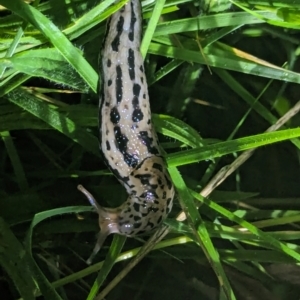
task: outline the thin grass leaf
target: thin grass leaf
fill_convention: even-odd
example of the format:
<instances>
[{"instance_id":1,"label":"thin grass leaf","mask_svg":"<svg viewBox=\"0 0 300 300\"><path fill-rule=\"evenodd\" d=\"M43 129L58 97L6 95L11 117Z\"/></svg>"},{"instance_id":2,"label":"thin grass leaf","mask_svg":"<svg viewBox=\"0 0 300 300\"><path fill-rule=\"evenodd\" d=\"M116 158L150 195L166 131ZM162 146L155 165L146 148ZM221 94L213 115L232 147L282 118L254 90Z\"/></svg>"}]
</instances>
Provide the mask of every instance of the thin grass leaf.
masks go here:
<instances>
[{"instance_id":1,"label":"thin grass leaf","mask_svg":"<svg viewBox=\"0 0 300 300\"><path fill-rule=\"evenodd\" d=\"M179 196L180 201L182 201L182 205L188 212L188 216L189 221L194 237L197 242L201 247L215 272L220 284L220 287L223 291L227 298L232 300L236 299L233 291L228 280L221 263L219 257L219 255L212 242L206 228L198 211L194 204L193 200L180 174L176 168L169 168L170 174L175 186ZM195 227L198 225L197 229Z\"/></svg>"},{"instance_id":2,"label":"thin grass leaf","mask_svg":"<svg viewBox=\"0 0 300 300\"><path fill-rule=\"evenodd\" d=\"M275 132L265 133L247 137L225 142L218 143L211 145L205 146L201 148L196 148L171 154L167 158L167 162L169 167L184 165L196 162L203 160L208 160L225 155L230 153L242 151L263 146L277 142L297 138L300 136L300 128L296 128L292 129L283 130Z\"/></svg>"},{"instance_id":3,"label":"thin grass leaf","mask_svg":"<svg viewBox=\"0 0 300 300\"><path fill-rule=\"evenodd\" d=\"M221 27L232 26L237 26L241 24L247 25L251 24L255 24L264 23L265 21L258 18L252 15L247 12L232 12L209 16L201 16L193 18L181 19L173 21L165 22L158 25L154 35L155 37L163 35L186 32L190 31L203 30L213 29ZM261 16L266 18L277 17L274 13L267 11L260 11Z\"/></svg>"},{"instance_id":4,"label":"thin grass leaf","mask_svg":"<svg viewBox=\"0 0 300 300\"><path fill-rule=\"evenodd\" d=\"M216 48L210 48L209 54L205 54L205 59L200 52L182 49L174 47L167 46L151 43L149 49L149 53L187 61L203 64L207 64L212 67L216 67L229 70L236 71L248 74L254 75L281 80L284 80L289 82L300 83L300 76L298 73L283 69L274 65L265 66L265 65L255 63L251 61L244 59L237 59L234 53L230 53Z\"/></svg>"},{"instance_id":5,"label":"thin grass leaf","mask_svg":"<svg viewBox=\"0 0 300 300\"><path fill-rule=\"evenodd\" d=\"M4 142L6 149L10 157L11 162L14 169L14 171L18 185L20 190L23 191L27 190L29 187L27 179L17 150L15 146L11 137L10 133L6 131L5 132L1 131L0 134L1 137Z\"/></svg>"},{"instance_id":6,"label":"thin grass leaf","mask_svg":"<svg viewBox=\"0 0 300 300\"><path fill-rule=\"evenodd\" d=\"M47 49L34 50L27 52L23 52L14 56L10 58L0 59L0 63L4 66L8 68L13 68L17 71L33 76L41 77L55 82L64 86L68 86L81 91L86 92L89 90L85 83L82 79L70 66L63 57L57 50L52 48Z\"/></svg>"},{"instance_id":7,"label":"thin grass leaf","mask_svg":"<svg viewBox=\"0 0 300 300\"><path fill-rule=\"evenodd\" d=\"M193 191L191 191L192 194L196 199L205 204L212 209L216 211L225 217L229 220L234 222L238 224L242 227L245 228L262 240L269 244L272 247L280 252L284 253L289 256L300 262L300 254L283 243L274 238L267 233L265 233L256 227L244 220L236 216L231 212L212 201L204 198L199 194Z\"/></svg>"},{"instance_id":8,"label":"thin grass leaf","mask_svg":"<svg viewBox=\"0 0 300 300\"><path fill-rule=\"evenodd\" d=\"M38 29L46 36L62 55L80 75L93 91L96 92L97 90L97 81L98 77L95 71L83 57L80 53L77 48L75 48L62 32L47 18L39 11L21 0L16 0L12 1L8 0L1 0L0 3L12 11L16 14L20 15L23 19L27 21L33 25Z\"/></svg>"},{"instance_id":9,"label":"thin grass leaf","mask_svg":"<svg viewBox=\"0 0 300 300\"><path fill-rule=\"evenodd\" d=\"M155 31L157 24L162 13L163 8L165 4L165 0L158 0L155 5L153 9L152 14L150 19L146 30L144 34L142 43L140 49L142 56L145 57Z\"/></svg>"},{"instance_id":10,"label":"thin grass leaf","mask_svg":"<svg viewBox=\"0 0 300 300\"><path fill-rule=\"evenodd\" d=\"M97 156L99 156L98 143L97 138L90 134L85 130L76 126L76 124L65 115L53 109L48 105L39 101L34 97L23 90L19 89L15 89L7 95L8 100L13 103L19 106L42 120L52 127L83 146L85 148L93 153Z\"/></svg>"},{"instance_id":11,"label":"thin grass leaf","mask_svg":"<svg viewBox=\"0 0 300 300\"><path fill-rule=\"evenodd\" d=\"M116 263L124 244L126 240L126 236L114 235L113 241L110 247L105 260L104 261L99 273L98 272L97 278L94 283L87 298L87 300L93 300L101 287L104 281L105 281L113 266Z\"/></svg>"}]
</instances>

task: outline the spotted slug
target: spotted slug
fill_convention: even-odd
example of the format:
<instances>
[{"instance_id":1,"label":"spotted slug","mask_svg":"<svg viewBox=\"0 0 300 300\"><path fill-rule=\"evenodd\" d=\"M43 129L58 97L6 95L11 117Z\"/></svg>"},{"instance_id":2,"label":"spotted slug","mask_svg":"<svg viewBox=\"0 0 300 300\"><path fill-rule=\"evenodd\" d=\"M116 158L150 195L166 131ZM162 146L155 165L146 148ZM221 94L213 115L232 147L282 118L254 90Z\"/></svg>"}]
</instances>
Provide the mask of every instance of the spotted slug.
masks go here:
<instances>
[{"instance_id":1,"label":"spotted slug","mask_svg":"<svg viewBox=\"0 0 300 300\"><path fill-rule=\"evenodd\" d=\"M107 29L101 53L101 82L102 90L99 103L99 132L100 150L107 166L127 191L128 195L127 201L117 208L109 208L101 207L90 193L79 184L78 189L86 196L99 215L99 221L100 231L97 243L87 263L90 263L109 234L116 233L130 237L150 231L160 225L167 216L172 207L175 190L166 167L151 119L151 115L146 77L140 47L142 31L142 19L141 6L139 0L131 0L112 16L107 23Z\"/></svg>"}]
</instances>

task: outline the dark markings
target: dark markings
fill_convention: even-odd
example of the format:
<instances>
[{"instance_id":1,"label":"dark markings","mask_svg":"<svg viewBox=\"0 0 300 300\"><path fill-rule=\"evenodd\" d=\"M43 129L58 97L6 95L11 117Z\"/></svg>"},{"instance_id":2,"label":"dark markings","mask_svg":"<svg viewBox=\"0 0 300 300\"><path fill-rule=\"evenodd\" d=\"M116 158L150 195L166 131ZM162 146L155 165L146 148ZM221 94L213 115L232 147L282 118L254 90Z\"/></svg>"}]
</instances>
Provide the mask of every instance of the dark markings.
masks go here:
<instances>
[{"instance_id":1,"label":"dark markings","mask_svg":"<svg viewBox=\"0 0 300 300\"><path fill-rule=\"evenodd\" d=\"M152 207L147 210L150 212L154 212L155 213L159 211L159 208L155 207Z\"/></svg>"},{"instance_id":2,"label":"dark markings","mask_svg":"<svg viewBox=\"0 0 300 300\"><path fill-rule=\"evenodd\" d=\"M133 218L135 222L142 220L141 219L141 217L139 216L134 216Z\"/></svg>"},{"instance_id":3,"label":"dark markings","mask_svg":"<svg viewBox=\"0 0 300 300\"><path fill-rule=\"evenodd\" d=\"M131 13L130 28L128 36L130 41L134 41L134 30L135 32L134 27L135 23L137 20L133 6L134 5L133 2L130 3L131 7Z\"/></svg>"},{"instance_id":4,"label":"dark markings","mask_svg":"<svg viewBox=\"0 0 300 300\"><path fill-rule=\"evenodd\" d=\"M135 83L133 86L133 91L134 97L135 95L138 99L140 93L141 87L139 84Z\"/></svg>"},{"instance_id":5,"label":"dark markings","mask_svg":"<svg viewBox=\"0 0 300 300\"><path fill-rule=\"evenodd\" d=\"M142 64L140 67L140 71L143 72L144 72L144 69Z\"/></svg>"},{"instance_id":6,"label":"dark markings","mask_svg":"<svg viewBox=\"0 0 300 300\"><path fill-rule=\"evenodd\" d=\"M116 75L117 73L116 80L116 95L117 103L120 103L122 99L123 95L123 91L122 76L122 70L120 66L118 65L116 68Z\"/></svg>"},{"instance_id":7,"label":"dark markings","mask_svg":"<svg viewBox=\"0 0 300 300\"><path fill-rule=\"evenodd\" d=\"M139 204L135 202L133 205L133 209L137 212L139 212L140 208L140 205Z\"/></svg>"},{"instance_id":8,"label":"dark markings","mask_svg":"<svg viewBox=\"0 0 300 300\"><path fill-rule=\"evenodd\" d=\"M113 124L118 124L120 120L120 115L118 109L115 107L113 107L110 113L110 119Z\"/></svg>"},{"instance_id":9,"label":"dark markings","mask_svg":"<svg viewBox=\"0 0 300 300\"><path fill-rule=\"evenodd\" d=\"M159 199L159 198L155 191L153 190L149 190L145 192L140 195L140 198L148 199L149 200L150 198L153 202L153 199ZM150 186L152 187L151 184Z\"/></svg>"},{"instance_id":10,"label":"dark markings","mask_svg":"<svg viewBox=\"0 0 300 300\"><path fill-rule=\"evenodd\" d=\"M112 45L112 50L116 52L118 52L119 48L118 50L120 43L120 37L123 31L124 18L125 17L121 16L120 17L117 24L117 34L113 41L112 42L111 47Z\"/></svg>"},{"instance_id":11,"label":"dark markings","mask_svg":"<svg viewBox=\"0 0 300 300\"><path fill-rule=\"evenodd\" d=\"M111 67L111 60L109 58L107 61L107 66L108 68Z\"/></svg>"},{"instance_id":12,"label":"dark markings","mask_svg":"<svg viewBox=\"0 0 300 300\"><path fill-rule=\"evenodd\" d=\"M128 59L129 75L131 80L133 81L135 78L135 60L134 51L130 48L128 51Z\"/></svg>"},{"instance_id":13,"label":"dark markings","mask_svg":"<svg viewBox=\"0 0 300 300\"><path fill-rule=\"evenodd\" d=\"M162 216L160 216L157 221L157 224L160 224L162 221Z\"/></svg>"},{"instance_id":14,"label":"dark markings","mask_svg":"<svg viewBox=\"0 0 300 300\"><path fill-rule=\"evenodd\" d=\"M107 83L109 87L110 85L111 87L112 81L110 78Z\"/></svg>"},{"instance_id":15,"label":"dark markings","mask_svg":"<svg viewBox=\"0 0 300 300\"><path fill-rule=\"evenodd\" d=\"M149 221L148 220L147 226L151 226L150 227L152 230L155 226L155 224Z\"/></svg>"},{"instance_id":16,"label":"dark markings","mask_svg":"<svg viewBox=\"0 0 300 300\"><path fill-rule=\"evenodd\" d=\"M129 177L128 176L124 177L121 176L118 170L113 168L108 161L106 156L102 152L102 157L104 161L107 166L118 180L122 182L126 185L128 186ZM102 149L100 146L100 150Z\"/></svg>"},{"instance_id":17,"label":"dark markings","mask_svg":"<svg viewBox=\"0 0 300 300\"><path fill-rule=\"evenodd\" d=\"M147 148L148 152L155 155L160 153L156 147L152 146L153 142L153 138L149 137L147 131L142 131L139 133L139 137Z\"/></svg>"},{"instance_id":18,"label":"dark markings","mask_svg":"<svg viewBox=\"0 0 300 300\"><path fill-rule=\"evenodd\" d=\"M171 205L172 198L168 198L167 201L167 205L166 212L168 215L171 210L170 203Z\"/></svg>"},{"instance_id":19,"label":"dark markings","mask_svg":"<svg viewBox=\"0 0 300 300\"><path fill-rule=\"evenodd\" d=\"M141 122L139 121L143 120L144 115L143 114L141 110L142 109L135 109L132 114L132 121L135 122Z\"/></svg>"},{"instance_id":20,"label":"dark markings","mask_svg":"<svg viewBox=\"0 0 300 300\"><path fill-rule=\"evenodd\" d=\"M134 223L133 226L136 230L137 229L141 227L142 223Z\"/></svg>"},{"instance_id":21,"label":"dark markings","mask_svg":"<svg viewBox=\"0 0 300 300\"><path fill-rule=\"evenodd\" d=\"M152 167L153 168L157 169L162 172L163 172L163 168L161 164L155 163L154 163Z\"/></svg>"},{"instance_id":22,"label":"dark markings","mask_svg":"<svg viewBox=\"0 0 300 300\"><path fill-rule=\"evenodd\" d=\"M150 185L149 179L150 180L152 176L149 174L143 174L139 175L140 174L134 176L134 177L139 179L142 184L145 185Z\"/></svg>"},{"instance_id":23,"label":"dark markings","mask_svg":"<svg viewBox=\"0 0 300 300\"><path fill-rule=\"evenodd\" d=\"M143 85L144 82L144 78L143 77L140 78Z\"/></svg>"},{"instance_id":24,"label":"dark markings","mask_svg":"<svg viewBox=\"0 0 300 300\"><path fill-rule=\"evenodd\" d=\"M165 179L167 183L167 185L169 189L170 191L172 187L172 183L170 179L168 178L170 177L165 175Z\"/></svg>"},{"instance_id":25,"label":"dark markings","mask_svg":"<svg viewBox=\"0 0 300 300\"><path fill-rule=\"evenodd\" d=\"M133 168L137 166L138 162L137 158L136 158L132 155L128 153L127 152L127 145L129 140L128 139L124 134L123 135L119 126L115 126L114 128L114 132L116 144L117 149L123 154L123 157L125 162L129 167L133 167Z\"/></svg>"},{"instance_id":26,"label":"dark markings","mask_svg":"<svg viewBox=\"0 0 300 300\"><path fill-rule=\"evenodd\" d=\"M135 168L138 163L138 159L132 155L126 152L126 153L123 154L124 160L126 164L130 167Z\"/></svg>"},{"instance_id":27,"label":"dark markings","mask_svg":"<svg viewBox=\"0 0 300 300\"><path fill-rule=\"evenodd\" d=\"M139 106L139 98L141 87L139 84L135 83L133 86L133 92L134 96L132 102L134 110L132 114L132 121L135 122L139 122L144 119L144 115Z\"/></svg>"},{"instance_id":28,"label":"dark markings","mask_svg":"<svg viewBox=\"0 0 300 300\"><path fill-rule=\"evenodd\" d=\"M111 147L109 141L106 141L106 148L109 152L111 149Z\"/></svg>"}]
</instances>

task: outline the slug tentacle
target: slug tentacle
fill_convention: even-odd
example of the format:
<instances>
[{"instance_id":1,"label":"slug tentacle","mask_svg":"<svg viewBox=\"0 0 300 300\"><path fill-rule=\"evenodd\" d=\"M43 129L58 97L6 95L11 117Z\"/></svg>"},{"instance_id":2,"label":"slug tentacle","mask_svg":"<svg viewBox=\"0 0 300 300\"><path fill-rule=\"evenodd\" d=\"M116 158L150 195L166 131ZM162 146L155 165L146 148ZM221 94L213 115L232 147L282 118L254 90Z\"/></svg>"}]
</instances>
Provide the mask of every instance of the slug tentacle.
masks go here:
<instances>
[{"instance_id":1,"label":"slug tentacle","mask_svg":"<svg viewBox=\"0 0 300 300\"><path fill-rule=\"evenodd\" d=\"M96 244L91 255L87 261L88 264L92 264L91 263L96 254L98 253L102 246L107 236L112 233L119 233L119 228L118 223L119 219L118 215L119 213L118 208L114 209L105 208L100 206L95 199L92 194L85 189L82 185L78 185L78 190L80 191L86 196L90 203L95 209L98 214L99 220L98 219L99 223L100 230Z\"/></svg>"},{"instance_id":2,"label":"slug tentacle","mask_svg":"<svg viewBox=\"0 0 300 300\"><path fill-rule=\"evenodd\" d=\"M140 47L142 28L142 14L139 0L130 0L121 9L112 15L107 25L107 30L101 53L101 78L102 90L99 105L99 135L100 147L105 163L119 181L126 189L129 196L126 202L118 208L113 209L101 207L90 193L81 186L77 188L86 195L86 196L99 215L99 224L101 231L95 248L89 260L90 261L100 249L108 234L117 233L128 236L134 236L152 230L161 224L171 210L175 191L160 150L157 136L151 121L151 115L146 77Z\"/></svg>"}]
</instances>

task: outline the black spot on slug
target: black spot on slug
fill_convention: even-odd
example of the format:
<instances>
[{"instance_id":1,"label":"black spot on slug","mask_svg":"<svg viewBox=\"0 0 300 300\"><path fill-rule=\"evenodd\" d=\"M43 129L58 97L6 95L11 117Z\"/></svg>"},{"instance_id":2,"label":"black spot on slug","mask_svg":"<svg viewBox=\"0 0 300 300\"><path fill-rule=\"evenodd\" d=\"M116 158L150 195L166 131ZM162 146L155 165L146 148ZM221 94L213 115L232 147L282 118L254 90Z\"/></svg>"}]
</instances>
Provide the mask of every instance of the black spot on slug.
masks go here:
<instances>
[{"instance_id":1,"label":"black spot on slug","mask_svg":"<svg viewBox=\"0 0 300 300\"><path fill-rule=\"evenodd\" d=\"M144 115L143 114L141 110L142 109L135 109L132 114L132 121L135 122L141 122L139 121L143 120Z\"/></svg>"},{"instance_id":2,"label":"black spot on slug","mask_svg":"<svg viewBox=\"0 0 300 300\"><path fill-rule=\"evenodd\" d=\"M142 224L143 223L134 223L133 226L135 229L140 228Z\"/></svg>"},{"instance_id":3,"label":"black spot on slug","mask_svg":"<svg viewBox=\"0 0 300 300\"><path fill-rule=\"evenodd\" d=\"M148 210L149 214L151 212L153 212L155 213L159 211L159 208L155 207L151 206L153 207L149 207Z\"/></svg>"},{"instance_id":4,"label":"black spot on slug","mask_svg":"<svg viewBox=\"0 0 300 300\"><path fill-rule=\"evenodd\" d=\"M120 151L122 153L126 152L127 148L128 139L124 134L123 135L119 126L115 126L114 129L114 133L117 147Z\"/></svg>"},{"instance_id":5,"label":"black spot on slug","mask_svg":"<svg viewBox=\"0 0 300 300\"><path fill-rule=\"evenodd\" d=\"M106 141L106 148L109 152L111 148L109 141Z\"/></svg>"},{"instance_id":6,"label":"black spot on slug","mask_svg":"<svg viewBox=\"0 0 300 300\"><path fill-rule=\"evenodd\" d=\"M169 177L170 176L166 176L165 174L165 179L167 183L167 185L170 191L172 188L172 183Z\"/></svg>"},{"instance_id":7,"label":"black spot on slug","mask_svg":"<svg viewBox=\"0 0 300 300\"><path fill-rule=\"evenodd\" d=\"M144 115L139 106L139 96L141 88L141 86L140 85L135 83L133 86L133 92L134 96L132 102L134 110L132 114L132 121L135 122L139 122L144 119Z\"/></svg>"},{"instance_id":8,"label":"black spot on slug","mask_svg":"<svg viewBox=\"0 0 300 300\"><path fill-rule=\"evenodd\" d=\"M163 168L161 164L155 163L152 165L152 168L157 169L162 172L163 172Z\"/></svg>"},{"instance_id":9,"label":"black spot on slug","mask_svg":"<svg viewBox=\"0 0 300 300\"><path fill-rule=\"evenodd\" d=\"M137 212L139 212L140 206L139 204L135 202L133 205L134 210Z\"/></svg>"},{"instance_id":10,"label":"black spot on slug","mask_svg":"<svg viewBox=\"0 0 300 300\"><path fill-rule=\"evenodd\" d=\"M120 119L120 115L118 109L115 107L113 107L110 113L110 121L114 124L115 124L119 123Z\"/></svg>"},{"instance_id":11,"label":"black spot on slug","mask_svg":"<svg viewBox=\"0 0 300 300\"><path fill-rule=\"evenodd\" d=\"M133 168L138 164L138 160L132 155L128 153L127 152L127 145L129 140L128 139L121 131L120 127L119 126L115 126L114 128L114 132L116 144L117 149L123 154L124 161L129 167L133 167Z\"/></svg>"},{"instance_id":12,"label":"black spot on slug","mask_svg":"<svg viewBox=\"0 0 300 300\"><path fill-rule=\"evenodd\" d=\"M134 41L134 27L135 23L137 20L133 6L133 2L130 3L131 7L131 10L132 14L131 12L130 28L128 36L130 41Z\"/></svg>"},{"instance_id":13,"label":"black spot on slug","mask_svg":"<svg viewBox=\"0 0 300 300\"><path fill-rule=\"evenodd\" d=\"M130 79L133 81L135 78L135 60L134 51L131 49L129 49L128 52L128 66Z\"/></svg>"},{"instance_id":14,"label":"black spot on slug","mask_svg":"<svg viewBox=\"0 0 300 300\"><path fill-rule=\"evenodd\" d=\"M142 220L141 219L141 217L139 216L134 216L133 218L135 222L138 221Z\"/></svg>"},{"instance_id":15,"label":"black spot on slug","mask_svg":"<svg viewBox=\"0 0 300 300\"><path fill-rule=\"evenodd\" d=\"M109 58L107 61L107 67L109 68L111 65L111 60Z\"/></svg>"},{"instance_id":16,"label":"black spot on slug","mask_svg":"<svg viewBox=\"0 0 300 300\"><path fill-rule=\"evenodd\" d=\"M140 179L141 184L144 185L150 185L149 179L150 180L152 176L149 174L138 174L133 177Z\"/></svg>"},{"instance_id":17,"label":"black spot on slug","mask_svg":"<svg viewBox=\"0 0 300 300\"><path fill-rule=\"evenodd\" d=\"M110 78L107 83L109 87L110 85L111 87L112 81Z\"/></svg>"},{"instance_id":18,"label":"black spot on slug","mask_svg":"<svg viewBox=\"0 0 300 300\"><path fill-rule=\"evenodd\" d=\"M111 44L112 50L116 52L118 52L119 48L118 50L120 43L120 37L123 31L124 18L125 17L121 16L120 17L117 24L117 34Z\"/></svg>"},{"instance_id":19,"label":"black spot on slug","mask_svg":"<svg viewBox=\"0 0 300 300\"><path fill-rule=\"evenodd\" d=\"M127 153L127 152L123 154L124 160L126 164L130 167L135 168L138 163L138 159L132 155Z\"/></svg>"},{"instance_id":20,"label":"black spot on slug","mask_svg":"<svg viewBox=\"0 0 300 300\"><path fill-rule=\"evenodd\" d=\"M155 227L155 224L149 221L148 220L147 227L148 225L151 229Z\"/></svg>"},{"instance_id":21,"label":"black spot on slug","mask_svg":"<svg viewBox=\"0 0 300 300\"><path fill-rule=\"evenodd\" d=\"M135 95L138 99L140 93L141 87L139 84L135 83L133 86L133 91L134 97Z\"/></svg>"},{"instance_id":22,"label":"black spot on slug","mask_svg":"<svg viewBox=\"0 0 300 300\"><path fill-rule=\"evenodd\" d=\"M158 154L159 154L159 152L157 148L152 146L153 142L153 138L149 137L147 131L142 131L139 133L139 137L144 144L147 148L148 152L155 155Z\"/></svg>"},{"instance_id":23,"label":"black spot on slug","mask_svg":"<svg viewBox=\"0 0 300 300\"><path fill-rule=\"evenodd\" d=\"M162 221L162 216L160 216L157 221L157 224L160 224Z\"/></svg>"},{"instance_id":24,"label":"black spot on slug","mask_svg":"<svg viewBox=\"0 0 300 300\"><path fill-rule=\"evenodd\" d=\"M117 103L120 103L122 99L123 95L123 91L122 76L122 70L120 66L118 65L116 68L116 75L117 73L116 80L116 95Z\"/></svg>"}]
</instances>

